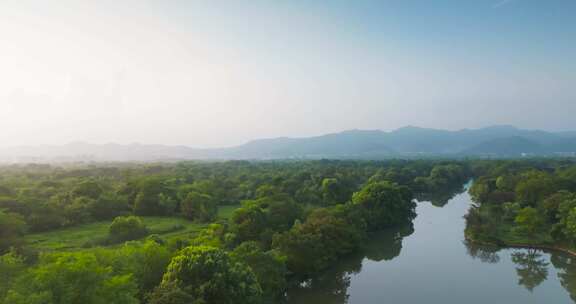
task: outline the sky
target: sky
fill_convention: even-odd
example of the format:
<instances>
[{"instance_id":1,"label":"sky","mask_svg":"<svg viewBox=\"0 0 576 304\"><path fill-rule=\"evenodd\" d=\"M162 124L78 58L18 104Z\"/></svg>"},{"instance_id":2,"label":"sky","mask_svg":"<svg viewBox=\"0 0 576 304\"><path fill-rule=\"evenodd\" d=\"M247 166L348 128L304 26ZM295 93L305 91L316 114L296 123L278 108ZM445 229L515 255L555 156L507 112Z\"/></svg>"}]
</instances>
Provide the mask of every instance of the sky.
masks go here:
<instances>
[{"instance_id":1,"label":"sky","mask_svg":"<svg viewBox=\"0 0 576 304\"><path fill-rule=\"evenodd\" d=\"M80 141L95 143L146 143L208 147L234 146L253 139L286 136L309 136L351 129L375 129L390 130L409 125L446 129L474 128L498 124L507 124L529 129L576 130L576 0L467 0L291 1L253 0L247 1L109 0L0 0L0 146L58 144Z\"/></svg>"}]
</instances>

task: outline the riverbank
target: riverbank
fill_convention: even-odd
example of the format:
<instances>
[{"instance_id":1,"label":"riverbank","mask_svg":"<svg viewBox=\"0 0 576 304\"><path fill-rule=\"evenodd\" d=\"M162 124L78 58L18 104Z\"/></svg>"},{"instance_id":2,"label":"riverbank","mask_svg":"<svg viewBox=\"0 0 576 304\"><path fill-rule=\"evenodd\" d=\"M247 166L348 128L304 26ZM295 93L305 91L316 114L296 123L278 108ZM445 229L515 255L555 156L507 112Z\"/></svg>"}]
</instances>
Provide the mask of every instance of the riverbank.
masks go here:
<instances>
[{"instance_id":1,"label":"riverbank","mask_svg":"<svg viewBox=\"0 0 576 304\"><path fill-rule=\"evenodd\" d=\"M555 245L540 244L522 243L518 243L508 242L502 239L498 239L498 243L492 242L482 241L476 240L472 238L465 234L465 240L472 243L481 245L492 246L503 248L514 248L533 249L537 249L551 251L555 251L560 252L576 257L576 250L569 249L561 246Z\"/></svg>"},{"instance_id":2,"label":"riverbank","mask_svg":"<svg viewBox=\"0 0 576 304\"><path fill-rule=\"evenodd\" d=\"M382 302L383 297L389 303L426 303L433 299L435 303L464 303L471 304L502 303L503 299L511 303L576 303L569 296L576 293L576 285L565 281L576 276L576 268L570 255L554 251L549 254L533 255L528 249L503 250L497 254L490 250L474 249L481 246L468 246L462 242L466 223L463 217L472 203L467 192L456 196L441 207L428 203L420 203L417 207L417 217L414 222L414 232L404 237L392 233L368 240L367 249L359 255L338 262L333 268L303 285L290 289L288 304L344 303L359 304ZM518 273L517 269L526 269L524 262L533 263L534 267ZM550 274L543 278L537 275L542 271ZM539 282L529 281L534 276L538 277ZM478 286L482 286L486 292L478 292ZM438 280L438 273L442 273L442 280ZM469 284L472 278L476 284ZM561 276L552 274L568 274ZM413 292L415 288L420 292Z\"/></svg>"}]
</instances>

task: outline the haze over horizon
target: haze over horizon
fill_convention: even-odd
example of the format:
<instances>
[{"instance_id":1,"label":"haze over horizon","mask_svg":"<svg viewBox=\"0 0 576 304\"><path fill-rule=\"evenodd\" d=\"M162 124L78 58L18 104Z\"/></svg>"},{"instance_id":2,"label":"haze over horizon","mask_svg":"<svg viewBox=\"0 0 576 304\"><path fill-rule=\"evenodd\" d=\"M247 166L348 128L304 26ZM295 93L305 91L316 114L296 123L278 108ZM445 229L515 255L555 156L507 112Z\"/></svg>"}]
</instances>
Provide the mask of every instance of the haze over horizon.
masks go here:
<instances>
[{"instance_id":1,"label":"haze over horizon","mask_svg":"<svg viewBox=\"0 0 576 304\"><path fill-rule=\"evenodd\" d=\"M235 145L206 147L183 144L166 144L150 142L139 142L135 141L129 142L115 142L113 141L93 142L82 140L72 140L67 142L59 143L31 144L25 144L9 146L0 145L0 149L5 148L31 147L52 146L63 146L79 144L92 146L97 145L141 145L145 146L160 145L175 147L179 146L196 149L209 149L232 148L264 140L287 139L306 139L322 137L332 135L338 135L350 132L374 132L393 133L406 129L415 129L425 131L446 131L450 132L467 131L474 131L487 130L493 128L497 128L501 130L512 129L520 131L538 131L548 132L552 135L565 133L571 137L573 133L576 134L576 130L549 130L539 129L521 128L511 125L500 124L498 125L492 125L475 128L456 128L452 129L430 128L421 126L409 125L387 130L377 129L360 129L356 128L318 134L313 134L300 136L284 135L256 138L250 138Z\"/></svg>"},{"instance_id":2,"label":"haze over horizon","mask_svg":"<svg viewBox=\"0 0 576 304\"><path fill-rule=\"evenodd\" d=\"M573 87L576 82L576 21L574 17L576 2L563 0L544 1L512 0L448 1L291 1L217 1L58 1L0 0L0 34L4 42L0 54L0 146L63 144L76 141L95 143L134 143L184 145L192 147L227 147L262 138L312 136L352 129L391 130L410 125L422 127L453 130L499 125L513 125L520 128L551 130L576 130L576 92Z\"/></svg>"}]
</instances>

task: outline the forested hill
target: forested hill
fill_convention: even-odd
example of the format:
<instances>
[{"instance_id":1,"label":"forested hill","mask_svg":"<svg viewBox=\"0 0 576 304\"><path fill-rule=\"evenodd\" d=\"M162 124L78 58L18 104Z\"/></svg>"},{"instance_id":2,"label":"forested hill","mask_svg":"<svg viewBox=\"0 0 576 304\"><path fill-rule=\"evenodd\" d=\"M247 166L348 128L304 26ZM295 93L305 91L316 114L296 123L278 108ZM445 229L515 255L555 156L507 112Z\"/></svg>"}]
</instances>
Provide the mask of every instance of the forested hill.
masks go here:
<instances>
[{"instance_id":1,"label":"forested hill","mask_svg":"<svg viewBox=\"0 0 576 304\"><path fill-rule=\"evenodd\" d=\"M537 130L524 130L509 126L495 126L478 129L466 129L454 131L413 127L408 126L390 132L378 131L354 130L308 138L284 138L257 140L241 146L221 151L224 156L246 158L288 158L292 157L327 158L366 158L371 159L383 157L461 156L469 155L484 156L507 156L559 154L564 155L576 152L576 132L549 132Z\"/></svg>"},{"instance_id":2,"label":"forested hill","mask_svg":"<svg viewBox=\"0 0 576 304\"><path fill-rule=\"evenodd\" d=\"M145 161L195 159L271 159L304 158L312 159L327 158L356 159L376 159L392 157L428 157L441 156L445 157L478 156L504 157L554 155L563 156L576 154L576 132L552 132L536 130L524 130L509 126L493 126L479 129L465 129L454 131L413 127L406 127L388 132L377 130L353 130L313 137L260 139L235 147L215 149L198 149L182 146L147 145L139 144L124 145L114 144L97 145L84 143L76 143L60 146L34 146L0 149L0 161L19 162L42 161Z\"/></svg>"}]
</instances>

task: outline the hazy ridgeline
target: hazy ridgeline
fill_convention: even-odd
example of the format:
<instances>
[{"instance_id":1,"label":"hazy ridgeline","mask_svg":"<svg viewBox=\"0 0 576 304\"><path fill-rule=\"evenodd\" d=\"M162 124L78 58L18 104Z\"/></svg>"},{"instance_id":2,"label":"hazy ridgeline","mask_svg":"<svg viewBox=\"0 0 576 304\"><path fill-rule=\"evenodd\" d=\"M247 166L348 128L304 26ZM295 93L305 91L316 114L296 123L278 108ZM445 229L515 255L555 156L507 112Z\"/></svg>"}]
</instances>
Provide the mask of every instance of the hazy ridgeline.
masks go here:
<instances>
[{"instance_id":1,"label":"hazy ridgeline","mask_svg":"<svg viewBox=\"0 0 576 304\"><path fill-rule=\"evenodd\" d=\"M26 146L7 148L0 148L0 162L17 163L27 163L34 162L51 163L94 161L119 161L123 162L197 160L232 160L245 159L249 160L276 159L356 159L374 160L381 159L464 158L468 157L481 158L554 157L576 156L576 132L552 132L536 130L524 130L509 126L494 126L479 129L466 129L454 131L413 127L406 127L388 132L377 130L353 130L313 137L258 139L239 146L224 148L202 149L184 146L133 144L128 145L114 144L93 144L77 142L64 145Z\"/></svg>"}]
</instances>

